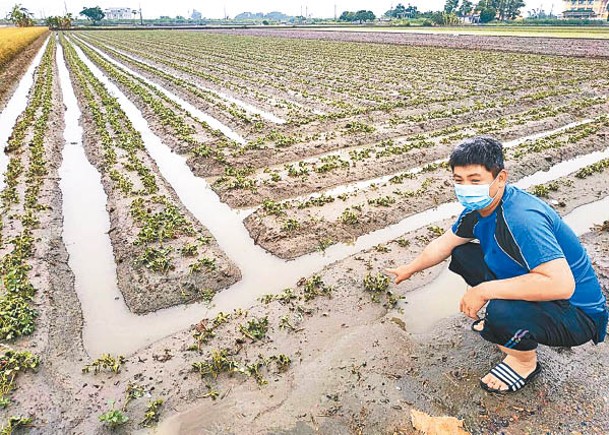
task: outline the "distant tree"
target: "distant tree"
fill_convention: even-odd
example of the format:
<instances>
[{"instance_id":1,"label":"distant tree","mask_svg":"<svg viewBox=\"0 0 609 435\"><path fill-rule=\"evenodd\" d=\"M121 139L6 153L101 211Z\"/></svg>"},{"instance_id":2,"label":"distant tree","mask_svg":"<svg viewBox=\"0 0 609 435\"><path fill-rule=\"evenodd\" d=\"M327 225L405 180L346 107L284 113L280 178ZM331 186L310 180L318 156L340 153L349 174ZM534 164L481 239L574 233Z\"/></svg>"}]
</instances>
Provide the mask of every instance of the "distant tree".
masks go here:
<instances>
[{"instance_id":1,"label":"distant tree","mask_svg":"<svg viewBox=\"0 0 609 435\"><path fill-rule=\"evenodd\" d=\"M465 17L470 15L472 12L474 8L473 3L471 0L463 0L460 6L457 11L457 15L461 17Z\"/></svg>"},{"instance_id":2,"label":"distant tree","mask_svg":"<svg viewBox=\"0 0 609 435\"><path fill-rule=\"evenodd\" d=\"M358 21L361 23L369 21L374 21L376 18L375 14L371 11L361 10L359 11L358 11L354 14L353 21Z\"/></svg>"},{"instance_id":3,"label":"distant tree","mask_svg":"<svg viewBox=\"0 0 609 435\"><path fill-rule=\"evenodd\" d=\"M510 0L505 2L507 3L504 10L503 8L503 12L500 16L500 19L505 20L507 19L514 20L519 16L520 16L521 10L525 5L524 0Z\"/></svg>"},{"instance_id":4,"label":"distant tree","mask_svg":"<svg viewBox=\"0 0 609 435\"><path fill-rule=\"evenodd\" d=\"M354 21L355 14L354 12L346 11L345 11L340 15L339 20L339 21L343 21L350 22Z\"/></svg>"},{"instance_id":5,"label":"distant tree","mask_svg":"<svg viewBox=\"0 0 609 435\"><path fill-rule=\"evenodd\" d=\"M20 4L15 4L9 13L7 14L6 19L13 23L19 27L29 27L34 25L33 15L28 9L24 7Z\"/></svg>"},{"instance_id":6,"label":"distant tree","mask_svg":"<svg viewBox=\"0 0 609 435\"><path fill-rule=\"evenodd\" d=\"M90 7L92 8L85 7L80 13L80 15L84 16L95 24L104 19L105 15L104 13L99 6L95 6L97 7Z\"/></svg>"},{"instance_id":7,"label":"distant tree","mask_svg":"<svg viewBox=\"0 0 609 435\"><path fill-rule=\"evenodd\" d=\"M449 13L454 13L457 9L459 4L459 0L446 0L444 8L444 12Z\"/></svg>"},{"instance_id":8,"label":"distant tree","mask_svg":"<svg viewBox=\"0 0 609 435\"><path fill-rule=\"evenodd\" d=\"M433 13L430 19L434 24L442 26L447 26L459 24L459 19L456 14L452 13L443 12L442 10L437 12Z\"/></svg>"},{"instance_id":9,"label":"distant tree","mask_svg":"<svg viewBox=\"0 0 609 435\"><path fill-rule=\"evenodd\" d=\"M520 16L521 10L524 6L524 0L480 0L475 9L481 13L481 22L489 22L496 18L502 21L513 20ZM483 21L482 17L483 13L486 19L490 18L490 14L494 10L496 15L489 21Z\"/></svg>"},{"instance_id":10,"label":"distant tree","mask_svg":"<svg viewBox=\"0 0 609 435\"><path fill-rule=\"evenodd\" d=\"M497 10L491 7L487 8L485 8L481 10L480 11L480 22L483 23L488 23L492 21L496 18L497 12Z\"/></svg>"},{"instance_id":11,"label":"distant tree","mask_svg":"<svg viewBox=\"0 0 609 435\"><path fill-rule=\"evenodd\" d=\"M71 28L73 20L73 17L71 13L69 13L64 16L55 16L47 17L45 21L46 25L52 30L67 30Z\"/></svg>"}]
</instances>

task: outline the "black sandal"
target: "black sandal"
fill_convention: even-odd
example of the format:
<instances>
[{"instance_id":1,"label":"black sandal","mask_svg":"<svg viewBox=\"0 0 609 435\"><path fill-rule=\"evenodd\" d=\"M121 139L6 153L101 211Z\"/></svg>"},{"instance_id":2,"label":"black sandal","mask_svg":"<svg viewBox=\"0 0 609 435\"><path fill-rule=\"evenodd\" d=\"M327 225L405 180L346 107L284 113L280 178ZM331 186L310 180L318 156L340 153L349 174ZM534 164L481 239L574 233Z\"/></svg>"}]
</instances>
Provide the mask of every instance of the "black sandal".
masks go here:
<instances>
[{"instance_id":1,"label":"black sandal","mask_svg":"<svg viewBox=\"0 0 609 435\"><path fill-rule=\"evenodd\" d=\"M483 330L482 329L480 330L476 329L476 325L477 326L483 322L484 322L485 319L483 318L481 318L475 321L471 324L471 330L475 332L479 333Z\"/></svg>"},{"instance_id":2,"label":"black sandal","mask_svg":"<svg viewBox=\"0 0 609 435\"><path fill-rule=\"evenodd\" d=\"M542 366L538 361L536 368L531 374L524 378L514 371L508 364L502 362L491 369L489 373L509 387L507 390L490 388L487 384L480 380L480 384L483 389L490 393L503 394L515 392L521 389L537 377L542 372Z\"/></svg>"}]
</instances>

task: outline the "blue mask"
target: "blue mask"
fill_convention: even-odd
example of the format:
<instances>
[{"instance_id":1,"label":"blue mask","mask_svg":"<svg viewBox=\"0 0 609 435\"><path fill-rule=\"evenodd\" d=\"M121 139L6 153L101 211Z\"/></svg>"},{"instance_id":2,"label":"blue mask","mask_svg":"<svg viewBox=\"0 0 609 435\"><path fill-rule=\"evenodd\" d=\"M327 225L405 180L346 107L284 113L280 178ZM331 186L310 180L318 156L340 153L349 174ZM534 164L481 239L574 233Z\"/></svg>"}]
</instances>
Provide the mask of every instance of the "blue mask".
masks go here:
<instances>
[{"instance_id":1,"label":"blue mask","mask_svg":"<svg viewBox=\"0 0 609 435\"><path fill-rule=\"evenodd\" d=\"M458 200L467 210L481 210L489 206L495 198L490 196L490 186L497 180L497 176L491 184L475 185L467 185L455 184L455 193Z\"/></svg>"}]
</instances>

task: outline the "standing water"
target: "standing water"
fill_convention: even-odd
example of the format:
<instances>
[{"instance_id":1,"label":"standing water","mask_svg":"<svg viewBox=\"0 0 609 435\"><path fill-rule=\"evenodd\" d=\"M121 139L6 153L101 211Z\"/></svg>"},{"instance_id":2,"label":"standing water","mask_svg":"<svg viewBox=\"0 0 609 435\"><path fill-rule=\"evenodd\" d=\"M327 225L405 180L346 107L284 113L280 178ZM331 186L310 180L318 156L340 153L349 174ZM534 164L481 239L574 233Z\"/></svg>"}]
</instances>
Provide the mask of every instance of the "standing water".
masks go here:
<instances>
[{"instance_id":1,"label":"standing water","mask_svg":"<svg viewBox=\"0 0 609 435\"><path fill-rule=\"evenodd\" d=\"M42 46L19 83L14 93L0 114L0 192L5 188L4 176L9 160L5 152L6 146L18 116L25 110L28 103L28 94L34 82L34 72L40 62L48 43L48 38Z\"/></svg>"},{"instance_id":2,"label":"standing water","mask_svg":"<svg viewBox=\"0 0 609 435\"><path fill-rule=\"evenodd\" d=\"M363 250L429 224L458 214L461 208L458 203L443 204L437 208L407 218L397 224L360 237L353 245L338 244L327 249L325 255L314 253L289 262L277 258L254 244L237 213L219 200L204 179L196 177L187 166L185 158L172 152L150 129L148 123L132 102L77 48L78 55L118 101L134 126L140 133L150 155L156 162L161 173L172 186L183 203L200 222L209 229L228 256L241 269L243 280L213 297L214 307L208 307L200 303L164 309L140 317L129 312L116 290L116 274L109 264L106 270L106 277L98 280L109 284L103 289L99 289L92 283L78 295L92 302L82 303L86 321L84 335L86 348L93 357L106 352L129 354L144 346L208 317L240 307L246 308L256 303L257 298L264 294L280 292L284 288L291 286L301 277L311 275L331 263ZM75 275L86 274L90 265L82 264L81 269L73 268ZM85 257L84 262L100 262L96 257ZM81 235L81 243L89 242L86 235ZM65 228L66 234L75 234L71 228ZM113 259L108 255L104 262L113 263ZM69 115L73 118L79 115L73 110ZM65 182L66 189L73 188ZM78 225L73 220L69 225Z\"/></svg>"},{"instance_id":3,"label":"standing water","mask_svg":"<svg viewBox=\"0 0 609 435\"><path fill-rule=\"evenodd\" d=\"M174 101L193 116L207 123L211 128L219 130L228 138L242 145L246 144L246 140L230 128L216 119L198 109L188 102L182 99L161 86L155 83L107 55L100 50L83 41L80 41L85 45L109 62L125 71L135 77L152 86L164 94L169 98Z\"/></svg>"}]
</instances>

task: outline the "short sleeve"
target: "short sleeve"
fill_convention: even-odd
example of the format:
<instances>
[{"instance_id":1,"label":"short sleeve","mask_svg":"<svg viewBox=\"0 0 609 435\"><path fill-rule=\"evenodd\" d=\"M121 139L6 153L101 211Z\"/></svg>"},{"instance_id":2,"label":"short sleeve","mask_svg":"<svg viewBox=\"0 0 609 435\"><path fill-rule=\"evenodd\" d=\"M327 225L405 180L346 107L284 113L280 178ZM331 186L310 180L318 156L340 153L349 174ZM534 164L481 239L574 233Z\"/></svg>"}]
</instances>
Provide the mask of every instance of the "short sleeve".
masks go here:
<instances>
[{"instance_id":1,"label":"short sleeve","mask_svg":"<svg viewBox=\"0 0 609 435\"><path fill-rule=\"evenodd\" d=\"M478 220L479 214L475 211L469 210L464 210L459 217L452 227L452 231L456 236L467 239L475 239L476 237L474 234L474 227Z\"/></svg>"},{"instance_id":2,"label":"short sleeve","mask_svg":"<svg viewBox=\"0 0 609 435\"><path fill-rule=\"evenodd\" d=\"M507 254L529 271L544 263L560 258L566 257L557 239L554 229L553 220L542 210L528 209L516 219L503 219L503 222L498 222L496 234L498 244Z\"/></svg>"}]
</instances>

